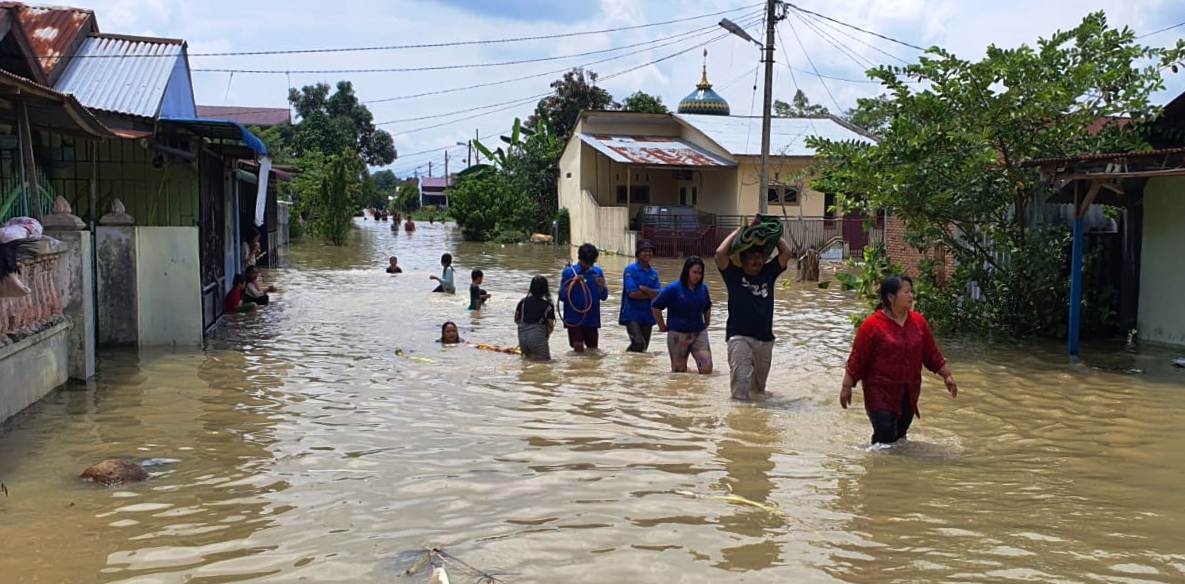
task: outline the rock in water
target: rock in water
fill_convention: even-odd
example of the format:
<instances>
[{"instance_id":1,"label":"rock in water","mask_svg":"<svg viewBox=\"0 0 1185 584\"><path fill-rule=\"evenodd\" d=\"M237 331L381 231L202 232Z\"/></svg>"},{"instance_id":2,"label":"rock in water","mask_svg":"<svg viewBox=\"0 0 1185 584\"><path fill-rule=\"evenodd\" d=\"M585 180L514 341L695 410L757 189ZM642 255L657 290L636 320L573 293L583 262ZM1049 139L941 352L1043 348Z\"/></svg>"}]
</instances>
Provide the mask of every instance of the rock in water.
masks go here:
<instances>
[{"instance_id":1,"label":"rock in water","mask_svg":"<svg viewBox=\"0 0 1185 584\"><path fill-rule=\"evenodd\" d=\"M116 459L106 459L88 468L81 474L81 478L88 479L109 486L129 482L138 482L148 478L148 474L141 465Z\"/></svg>"}]
</instances>

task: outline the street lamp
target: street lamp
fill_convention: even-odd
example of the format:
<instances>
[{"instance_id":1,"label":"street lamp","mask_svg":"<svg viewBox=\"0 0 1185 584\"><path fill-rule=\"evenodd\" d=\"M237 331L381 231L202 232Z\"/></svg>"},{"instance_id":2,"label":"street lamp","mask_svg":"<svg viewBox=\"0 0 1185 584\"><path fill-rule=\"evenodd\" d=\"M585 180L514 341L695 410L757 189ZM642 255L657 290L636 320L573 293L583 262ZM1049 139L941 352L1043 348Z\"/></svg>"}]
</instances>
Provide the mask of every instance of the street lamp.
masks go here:
<instances>
[{"instance_id":1,"label":"street lamp","mask_svg":"<svg viewBox=\"0 0 1185 584\"><path fill-rule=\"evenodd\" d=\"M762 139L761 164L758 199L759 213L765 214L768 210L769 166L771 123L774 37L776 22L781 19L778 8L783 3L778 0L766 0L766 41L764 45L753 38L740 26L726 18L720 21L719 25L730 33L755 44L765 53L763 61L765 65L765 81L762 117Z\"/></svg>"},{"instance_id":2,"label":"street lamp","mask_svg":"<svg viewBox=\"0 0 1185 584\"><path fill-rule=\"evenodd\" d=\"M467 146L467 168L471 166L472 146L472 141L462 142L459 141L455 143L458 146Z\"/></svg>"}]
</instances>

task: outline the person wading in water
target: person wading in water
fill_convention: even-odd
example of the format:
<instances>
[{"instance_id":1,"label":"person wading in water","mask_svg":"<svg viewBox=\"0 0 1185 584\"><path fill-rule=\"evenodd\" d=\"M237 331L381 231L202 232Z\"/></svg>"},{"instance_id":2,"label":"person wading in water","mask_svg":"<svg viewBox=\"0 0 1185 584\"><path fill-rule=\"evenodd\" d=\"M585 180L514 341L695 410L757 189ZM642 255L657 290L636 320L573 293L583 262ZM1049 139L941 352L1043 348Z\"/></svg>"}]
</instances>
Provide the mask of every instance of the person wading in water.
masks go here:
<instances>
[{"instance_id":1,"label":"person wading in water","mask_svg":"<svg viewBox=\"0 0 1185 584\"><path fill-rule=\"evenodd\" d=\"M560 293L563 310L563 320L568 333L569 343L575 352L582 353L586 348L597 349L599 345L599 329L601 325L600 303L607 300L608 293L603 271L594 264L600 255L597 249L593 244L585 243L580 246L577 253L578 263L565 268L562 275Z\"/></svg>"},{"instance_id":2,"label":"person wading in water","mask_svg":"<svg viewBox=\"0 0 1185 584\"><path fill-rule=\"evenodd\" d=\"M730 253L733 243L746 227L741 226L724 240L716 251L715 261L728 290L728 314L726 326L726 338L732 398L745 401L763 398L771 364L775 337L773 333L774 292L776 280L793 259L793 253L784 239L779 236L776 243L777 254L775 259L767 260L764 250L759 247L751 247L740 254L740 267L732 264ZM752 225L759 224L756 218Z\"/></svg>"},{"instance_id":3,"label":"person wading in water","mask_svg":"<svg viewBox=\"0 0 1185 584\"><path fill-rule=\"evenodd\" d=\"M839 398L841 407L846 409L852 401L852 388L858 382L862 383L866 411L873 427L872 444L891 444L905 437L913 418L919 415L918 407L921 385L921 370L923 366L941 377L952 398L957 396L958 388L925 318L913 309L912 279L907 276L894 276L882 281L880 292L881 305L858 329L847 364Z\"/></svg>"},{"instance_id":4,"label":"person wading in water","mask_svg":"<svg viewBox=\"0 0 1185 584\"><path fill-rule=\"evenodd\" d=\"M652 311L661 332L668 332L667 346L670 356L672 372L686 372L689 354L695 359L699 373L708 374L712 372L712 358L707 329L710 323L711 301L707 286L703 283L704 263L698 256L692 256L686 260L679 280L666 286L652 303ZM664 320L662 310L667 310L669 318Z\"/></svg>"},{"instance_id":5,"label":"person wading in water","mask_svg":"<svg viewBox=\"0 0 1185 584\"><path fill-rule=\"evenodd\" d=\"M656 323L651 310L651 303L658 295L661 288L661 283L658 272L650 265L655 249L650 242L644 240L638 243L636 251L636 262L626 267L623 276L624 291L619 320L619 324L626 326L630 344L627 351L641 353L648 350L653 330Z\"/></svg>"}]
</instances>

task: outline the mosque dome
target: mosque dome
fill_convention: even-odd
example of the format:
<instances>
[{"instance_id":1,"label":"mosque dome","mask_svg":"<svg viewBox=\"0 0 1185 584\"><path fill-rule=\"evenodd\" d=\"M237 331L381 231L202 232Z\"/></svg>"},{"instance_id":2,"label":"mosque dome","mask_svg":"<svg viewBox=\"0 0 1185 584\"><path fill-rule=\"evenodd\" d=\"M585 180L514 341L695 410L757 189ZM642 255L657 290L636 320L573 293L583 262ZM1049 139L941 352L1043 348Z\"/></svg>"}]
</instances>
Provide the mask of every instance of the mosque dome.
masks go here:
<instances>
[{"instance_id":1,"label":"mosque dome","mask_svg":"<svg viewBox=\"0 0 1185 584\"><path fill-rule=\"evenodd\" d=\"M726 100L713 90L706 73L706 49L705 51L705 62L700 82L696 85L696 90L681 100L678 105L677 112L681 114L696 114L729 116L730 108Z\"/></svg>"}]
</instances>

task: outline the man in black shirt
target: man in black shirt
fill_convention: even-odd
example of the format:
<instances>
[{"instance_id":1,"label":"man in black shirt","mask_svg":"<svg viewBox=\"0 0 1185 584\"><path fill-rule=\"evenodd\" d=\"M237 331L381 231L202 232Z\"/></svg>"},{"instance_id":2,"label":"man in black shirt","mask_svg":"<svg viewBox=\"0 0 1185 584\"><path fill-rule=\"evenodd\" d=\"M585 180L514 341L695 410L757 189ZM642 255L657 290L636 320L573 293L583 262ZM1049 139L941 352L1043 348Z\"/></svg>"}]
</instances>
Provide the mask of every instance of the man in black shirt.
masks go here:
<instances>
[{"instance_id":1,"label":"man in black shirt","mask_svg":"<svg viewBox=\"0 0 1185 584\"><path fill-rule=\"evenodd\" d=\"M793 257L792 251L784 239L779 238L776 257L768 261L760 247L754 247L740 254L741 266L733 265L729 252L734 241L743 230L743 225L726 238L717 249L715 259L728 291L728 312L726 335L732 399L748 401L764 394L771 363L774 340L772 323L773 317L775 284L779 275L786 270Z\"/></svg>"}]
</instances>

